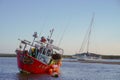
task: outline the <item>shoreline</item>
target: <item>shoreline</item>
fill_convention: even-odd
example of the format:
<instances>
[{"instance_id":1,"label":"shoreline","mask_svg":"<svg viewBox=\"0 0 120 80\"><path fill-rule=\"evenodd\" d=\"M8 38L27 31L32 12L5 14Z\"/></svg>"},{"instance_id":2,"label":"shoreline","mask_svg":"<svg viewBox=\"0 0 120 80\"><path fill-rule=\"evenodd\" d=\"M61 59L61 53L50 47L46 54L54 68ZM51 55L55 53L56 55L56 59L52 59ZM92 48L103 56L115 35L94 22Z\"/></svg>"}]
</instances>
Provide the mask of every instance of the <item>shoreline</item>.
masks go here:
<instances>
[{"instance_id":1,"label":"shoreline","mask_svg":"<svg viewBox=\"0 0 120 80\"><path fill-rule=\"evenodd\" d=\"M115 62L117 61L111 61L107 59L105 60L87 60L81 59L83 60L72 59L68 59L70 60L63 60L63 62L76 62L85 63L89 63L102 64L107 64L120 65L120 62L119 61ZM112 58L111 60L113 60ZM119 58L118 60L120 60Z\"/></svg>"},{"instance_id":2,"label":"shoreline","mask_svg":"<svg viewBox=\"0 0 120 80\"><path fill-rule=\"evenodd\" d=\"M102 59L120 59L120 55L101 55ZM0 53L0 57L16 57L16 53ZM66 58L72 58L70 59L74 58L72 56L74 55L64 55L61 57Z\"/></svg>"},{"instance_id":3,"label":"shoreline","mask_svg":"<svg viewBox=\"0 0 120 80\"><path fill-rule=\"evenodd\" d=\"M81 59L83 60L78 60L66 57L67 56L63 55L63 58L70 59L68 60L63 60L63 62L75 62L88 63L92 63L103 64L107 64L120 65L120 62L110 61L96 60L87 60ZM16 57L16 54L8 54L4 53L6 54L0 54L0 57ZM113 60L115 59L110 59ZM120 60L120 59L116 59L119 60ZM107 58L106 60L108 60ZM69 57L70 57L70 56L69 55Z\"/></svg>"},{"instance_id":4,"label":"shoreline","mask_svg":"<svg viewBox=\"0 0 120 80\"><path fill-rule=\"evenodd\" d=\"M120 65L120 62L108 61L95 60L78 60L78 62L85 63L94 63L105 64L109 64Z\"/></svg>"}]
</instances>

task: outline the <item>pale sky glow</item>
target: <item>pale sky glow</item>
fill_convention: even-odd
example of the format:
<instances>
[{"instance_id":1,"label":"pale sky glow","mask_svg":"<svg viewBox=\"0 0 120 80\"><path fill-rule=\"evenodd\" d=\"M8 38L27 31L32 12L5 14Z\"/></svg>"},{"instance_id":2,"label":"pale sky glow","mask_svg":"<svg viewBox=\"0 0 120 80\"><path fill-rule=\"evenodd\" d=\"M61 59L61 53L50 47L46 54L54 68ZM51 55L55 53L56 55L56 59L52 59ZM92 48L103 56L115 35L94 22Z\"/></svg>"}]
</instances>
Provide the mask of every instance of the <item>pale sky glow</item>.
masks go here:
<instances>
[{"instance_id":1,"label":"pale sky glow","mask_svg":"<svg viewBox=\"0 0 120 80\"><path fill-rule=\"evenodd\" d=\"M44 34L46 38L49 33L49 30L53 28L55 29L53 36L55 46L56 45L58 45L60 41L62 35L64 35L62 40L61 41L60 47L64 49L65 54L74 54L79 51L80 48L88 27L89 27L93 12L95 13L94 26L94 27L92 31L91 42L90 41L91 47L91 51L98 53L96 54L113 55L120 55L120 1L118 0L0 0L0 53L14 53L15 49L19 46L19 41L17 40L18 38L25 39L32 41L33 38L32 35L35 31L39 33L40 36Z\"/></svg>"}]
</instances>

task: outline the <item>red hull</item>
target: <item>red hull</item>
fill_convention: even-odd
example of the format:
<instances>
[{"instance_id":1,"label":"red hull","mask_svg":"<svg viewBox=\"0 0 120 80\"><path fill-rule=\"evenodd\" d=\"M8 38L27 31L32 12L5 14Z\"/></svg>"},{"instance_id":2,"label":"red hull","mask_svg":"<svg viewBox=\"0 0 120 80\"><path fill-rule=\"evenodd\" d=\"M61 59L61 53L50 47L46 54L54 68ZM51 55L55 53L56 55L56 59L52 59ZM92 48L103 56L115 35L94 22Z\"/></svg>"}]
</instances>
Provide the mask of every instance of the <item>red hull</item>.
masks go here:
<instances>
[{"instance_id":1,"label":"red hull","mask_svg":"<svg viewBox=\"0 0 120 80\"><path fill-rule=\"evenodd\" d=\"M39 74L46 74L44 73L51 74L55 73L59 74L59 68L61 66L57 65L58 67L57 68L52 67L55 65L49 65L42 62L33 57L28 55L28 52L24 52L19 50L17 50L17 59L18 67L20 70L21 71L32 73ZM52 69L52 73L51 71ZM56 69L56 72L55 70Z\"/></svg>"}]
</instances>

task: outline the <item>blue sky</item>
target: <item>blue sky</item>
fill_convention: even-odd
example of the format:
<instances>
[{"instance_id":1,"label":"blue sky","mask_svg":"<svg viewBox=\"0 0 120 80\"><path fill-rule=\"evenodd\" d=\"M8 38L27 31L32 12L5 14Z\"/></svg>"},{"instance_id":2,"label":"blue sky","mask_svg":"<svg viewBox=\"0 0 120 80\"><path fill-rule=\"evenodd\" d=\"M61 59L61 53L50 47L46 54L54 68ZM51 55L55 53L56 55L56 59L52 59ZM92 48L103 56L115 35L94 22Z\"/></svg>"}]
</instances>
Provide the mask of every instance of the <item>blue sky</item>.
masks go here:
<instances>
[{"instance_id":1,"label":"blue sky","mask_svg":"<svg viewBox=\"0 0 120 80\"><path fill-rule=\"evenodd\" d=\"M60 46L59 44L59 46L63 48L65 52L65 54L74 54L79 51L80 48L84 37L88 27L89 27L93 12L95 13L94 23L94 27L92 31L91 42L90 41L91 47L91 51L99 54L110 55L120 55L120 1L118 0L0 0L0 49L0 53L4 52L5 53L14 53L15 49L17 48L19 43L18 38L25 39L32 41L32 35L36 30L39 34L47 36L49 34L49 30L53 28L55 29L53 36L55 46L56 45L58 45L60 41L62 34L63 36Z\"/></svg>"}]
</instances>

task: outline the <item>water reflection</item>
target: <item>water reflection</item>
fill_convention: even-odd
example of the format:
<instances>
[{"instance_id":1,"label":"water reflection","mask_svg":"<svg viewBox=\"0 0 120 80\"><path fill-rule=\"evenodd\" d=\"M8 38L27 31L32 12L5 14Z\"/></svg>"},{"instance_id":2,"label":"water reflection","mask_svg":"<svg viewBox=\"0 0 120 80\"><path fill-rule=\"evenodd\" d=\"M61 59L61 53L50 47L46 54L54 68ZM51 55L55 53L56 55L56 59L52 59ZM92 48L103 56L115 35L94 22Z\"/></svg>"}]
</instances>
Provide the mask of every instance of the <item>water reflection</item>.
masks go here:
<instances>
[{"instance_id":1,"label":"water reflection","mask_svg":"<svg viewBox=\"0 0 120 80\"><path fill-rule=\"evenodd\" d=\"M105 64L101 64L87 63L73 62L63 61L63 64L61 68L61 73L60 77L56 78L49 76L51 75L43 74L23 74L19 73L17 65L16 58L0 58L0 80L120 80L120 65Z\"/></svg>"},{"instance_id":2,"label":"water reflection","mask_svg":"<svg viewBox=\"0 0 120 80\"><path fill-rule=\"evenodd\" d=\"M17 73L16 76L16 78L19 78L16 80L61 80L60 77L56 78L46 74L25 74Z\"/></svg>"}]
</instances>

